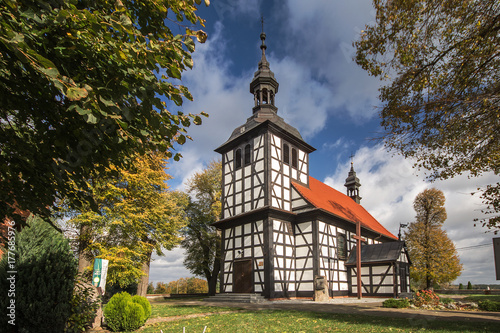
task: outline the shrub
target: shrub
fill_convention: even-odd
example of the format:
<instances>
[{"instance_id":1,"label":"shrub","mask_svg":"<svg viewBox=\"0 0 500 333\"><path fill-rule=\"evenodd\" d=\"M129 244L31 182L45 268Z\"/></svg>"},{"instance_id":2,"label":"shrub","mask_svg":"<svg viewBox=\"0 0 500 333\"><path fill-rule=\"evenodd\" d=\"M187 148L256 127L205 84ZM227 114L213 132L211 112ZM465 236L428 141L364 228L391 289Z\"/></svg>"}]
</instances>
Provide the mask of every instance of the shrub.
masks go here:
<instances>
[{"instance_id":1,"label":"shrub","mask_svg":"<svg viewBox=\"0 0 500 333\"><path fill-rule=\"evenodd\" d=\"M459 290L463 290L464 288L463 284L461 282L459 285L459 289L458 287Z\"/></svg>"},{"instance_id":2,"label":"shrub","mask_svg":"<svg viewBox=\"0 0 500 333\"><path fill-rule=\"evenodd\" d=\"M486 300L482 300L478 302L478 305L479 309L486 311L489 311L500 312L500 302L496 301Z\"/></svg>"},{"instance_id":3,"label":"shrub","mask_svg":"<svg viewBox=\"0 0 500 333\"><path fill-rule=\"evenodd\" d=\"M80 333L91 327L100 305L100 298L92 285L82 282L82 276L79 276L73 292L73 296L71 302L71 316L68 318L66 331L68 333Z\"/></svg>"},{"instance_id":4,"label":"shrub","mask_svg":"<svg viewBox=\"0 0 500 333\"><path fill-rule=\"evenodd\" d=\"M424 305L437 306L439 303L439 298L433 291L429 290L416 291L414 299L412 300L415 306L420 307Z\"/></svg>"},{"instance_id":5,"label":"shrub","mask_svg":"<svg viewBox=\"0 0 500 333\"><path fill-rule=\"evenodd\" d=\"M449 304L454 302L454 300L453 299L444 297L445 298L440 298L440 302L444 304Z\"/></svg>"},{"instance_id":6,"label":"shrub","mask_svg":"<svg viewBox=\"0 0 500 333\"><path fill-rule=\"evenodd\" d=\"M151 306L145 297L137 296L132 297L132 296L126 292L122 292L114 295L106 305L104 308L104 314L107 326L114 331L133 331L143 326L151 313Z\"/></svg>"},{"instance_id":7,"label":"shrub","mask_svg":"<svg viewBox=\"0 0 500 333\"><path fill-rule=\"evenodd\" d=\"M71 313L71 303L77 270L77 262L72 253L67 239L49 223L37 217L30 217L25 228L15 234L14 265L17 272L15 276L15 299L15 309L16 313L15 322L16 331L23 332L63 332L67 321ZM8 290L7 280L9 268L6 255L4 255L0 264L0 290ZM13 327L5 322L10 318L2 314L0 321L0 327ZM10 301L3 294L0 298L0 306L4 309L8 306L4 303Z\"/></svg>"},{"instance_id":8,"label":"shrub","mask_svg":"<svg viewBox=\"0 0 500 333\"><path fill-rule=\"evenodd\" d=\"M468 290L472 290L473 288L472 284L469 280L467 286L467 288Z\"/></svg>"},{"instance_id":9,"label":"shrub","mask_svg":"<svg viewBox=\"0 0 500 333\"><path fill-rule=\"evenodd\" d=\"M410 304L409 300L405 298L403 299L395 299L391 298L386 300L382 303L384 308L406 308L410 306Z\"/></svg>"}]
</instances>

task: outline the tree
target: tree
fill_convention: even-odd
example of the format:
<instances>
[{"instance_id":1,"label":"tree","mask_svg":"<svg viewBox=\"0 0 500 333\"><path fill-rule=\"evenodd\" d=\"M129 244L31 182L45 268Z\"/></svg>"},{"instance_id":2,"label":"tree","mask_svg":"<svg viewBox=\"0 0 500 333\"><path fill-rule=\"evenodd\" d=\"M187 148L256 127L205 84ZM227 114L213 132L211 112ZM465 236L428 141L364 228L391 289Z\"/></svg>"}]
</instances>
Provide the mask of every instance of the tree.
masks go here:
<instances>
[{"instance_id":1,"label":"tree","mask_svg":"<svg viewBox=\"0 0 500 333\"><path fill-rule=\"evenodd\" d=\"M188 225L183 229L184 238L180 244L185 250L186 256L184 260L184 265L194 274L198 276L204 276L208 283L208 289L209 295L215 295L216 291L217 281L220 269L220 243L221 239L220 235L215 227L211 225L219 219L221 208L221 184L222 170L220 161L213 161L201 172L197 173L190 178L187 185L187 191L192 197L191 201L186 210L188 217Z\"/></svg>"},{"instance_id":2,"label":"tree","mask_svg":"<svg viewBox=\"0 0 500 333\"><path fill-rule=\"evenodd\" d=\"M195 39L204 43L207 34L194 27L205 24L195 13L201 0L145 1L116 0L112 1L3 1L0 10L0 115L0 217L10 216L23 225L23 220L12 215L15 207L48 217L57 198L67 197L72 206L81 207L90 202L94 209L89 181L96 171L103 174L111 164L125 168L133 154L159 150L172 156L171 149L174 143L183 144L187 139L186 129L191 123L201 124L201 116L174 111L185 99L193 100L186 87L177 84L183 71L194 66L191 54L195 48ZM173 28L183 32L174 36Z\"/></svg>"},{"instance_id":3,"label":"tree","mask_svg":"<svg viewBox=\"0 0 500 333\"><path fill-rule=\"evenodd\" d=\"M383 104L380 112L386 146L416 160L415 165L432 171L429 179L446 179L463 173L478 176L485 172L500 173L500 140L499 129L500 85L498 78L500 59L498 52L500 44L500 3L495 0L473 1L432 1L428 0L408 1L401 0L389 1L374 0L376 23L366 26L359 40L354 43L357 50L355 61L370 74L391 81L380 89L380 99ZM483 226L500 229L500 181L483 189L482 198L487 207L483 212L489 214L483 221Z\"/></svg>"},{"instance_id":4,"label":"tree","mask_svg":"<svg viewBox=\"0 0 500 333\"><path fill-rule=\"evenodd\" d=\"M94 201L99 204L99 214L89 209L80 212L68 223L81 231L76 239L81 257L87 256L87 260L96 257L110 260L107 280L110 284L117 283L123 287L138 281L137 293L142 296L146 295L151 257L153 252L163 256L163 249L169 250L180 243L180 229L187 223L184 209L188 202L187 195L181 192L169 191L166 182L171 177L165 173L166 163L166 155L158 152L135 157L129 169L121 169L111 166L117 177L94 178L93 183Z\"/></svg>"},{"instance_id":5,"label":"tree","mask_svg":"<svg viewBox=\"0 0 500 333\"><path fill-rule=\"evenodd\" d=\"M9 332L39 332L64 332L67 320L70 316L72 308L71 304L77 271L77 263L71 251L67 239L47 222L38 217L32 216L28 219L27 226L15 234L9 233L10 242L8 255L4 255L0 263L0 288L3 294L0 298L1 309L8 309L0 321L1 325Z\"/></svg>"},{"instance_id":6,"label":"tree","mask_svg":"<svg viewBox=\"0 0 500 333\"><path fill-rule=\"evenodd\" d=\"M447 217L446 211L444 206L445 202L445 198L443 192L434 188L425 190L416 196L414 203L414 208L416 212L416 221L409 224L408 229L405 233L405 239L412 262L410 274L413 280L427 289L432 289L434 285L454 281L460 274L462 269L456 249L453 243L448 237L446 233L441 227Z\"/></svg>"}]
</instances>

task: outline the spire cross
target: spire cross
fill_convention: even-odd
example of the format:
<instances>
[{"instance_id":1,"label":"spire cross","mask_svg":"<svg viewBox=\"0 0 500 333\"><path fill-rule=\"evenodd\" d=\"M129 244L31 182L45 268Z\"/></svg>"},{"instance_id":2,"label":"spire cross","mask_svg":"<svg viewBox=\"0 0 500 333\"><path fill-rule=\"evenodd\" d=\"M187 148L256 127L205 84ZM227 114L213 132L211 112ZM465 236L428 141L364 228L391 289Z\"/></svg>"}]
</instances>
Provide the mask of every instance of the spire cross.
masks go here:
<instances>
[{"instance_id":1,"label":"spire cross","mask_svg":"<svg viewBox=\"0 0 500 333\"><path fill-rule=\"evenodd\" d=\"M355 155L354 155L352 152L350 156L351 162L351 166L353 163L353 159Z\"/></svg>"},{"instance_id":2,"label":"spire cross","mask_svg":"<svg viewBox=\"0 0 500 333\"><path fill-rule=\"evenodd\" d=\"M262 31L263 34L264 32L264 18L265 17L261 16Z\"/></svg>"}]
</instances>

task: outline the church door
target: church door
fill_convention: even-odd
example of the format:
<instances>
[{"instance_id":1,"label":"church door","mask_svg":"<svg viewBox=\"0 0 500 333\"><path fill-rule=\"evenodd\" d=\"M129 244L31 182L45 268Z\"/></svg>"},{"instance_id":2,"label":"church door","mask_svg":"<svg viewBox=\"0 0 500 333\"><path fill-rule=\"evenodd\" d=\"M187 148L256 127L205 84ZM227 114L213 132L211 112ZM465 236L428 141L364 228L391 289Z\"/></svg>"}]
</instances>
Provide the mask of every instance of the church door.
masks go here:
<instances>
[{"instance_id":1,"label":"church door","mask_svg":"<svg viewBox=\"0 0 500 333\"><path fill-rule=\"evenodd\" d=\"M233 279L233 293L252 293L253 291L252 274L253 276L252 267L252 260L240 260L234 262Z\"/></svg>"}]
</instances>

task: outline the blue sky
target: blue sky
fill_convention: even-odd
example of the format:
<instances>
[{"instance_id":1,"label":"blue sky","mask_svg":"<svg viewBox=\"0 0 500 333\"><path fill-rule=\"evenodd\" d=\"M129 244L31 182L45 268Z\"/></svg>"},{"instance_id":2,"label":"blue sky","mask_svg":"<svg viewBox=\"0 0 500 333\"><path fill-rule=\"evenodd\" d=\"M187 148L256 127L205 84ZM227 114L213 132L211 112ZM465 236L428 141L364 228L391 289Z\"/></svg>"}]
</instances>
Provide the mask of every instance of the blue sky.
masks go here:
<instances>
[{"instance_id":1,"label":"blue sky","mask_svg":"<svg viewBox=\"0 0 500 333\"><path fill-rule=\"evenodd\" d=\"M470 179L464 175L451 180L429 183L425 181L425 173L412 169L413 161L404 159L394 152L388 152L376 138L380 137L378 89L383 83L367 74L352 61L354 51L352 44L366 24L375 20L371 1L312 0L308 1L290 0L275 1L241 0L213 0L210 6L199 10L200 16L206 19L207 42L196 46L193 70L184 73L182 83L188 87L195 100L182 106L185 112L199 113L204 110L211 116L201 125L188 129L194 140L177 149L185 157L179 162L172 162L168 171L174 178L170 183L172 189L183 189L184 183L194 172L202 170L208 162L219 157L213 150L227 140L234 128L244 123L252 113L253 97L249 91L249 86L261 55L259 36L261 32L260 16L264 14L268 62L280 85L275 99L279 115L299 130L304 139L317 150L310 155L310 175L341 191L350 166L350 155L354 154L354 166L362 185L360 191L362 205L393 234L398 234L399 223L411 222L414 218L413 201L417 194L427 188L436 187L445 193L448 218L443 227L458 248L487 244L477 248L458 250L465 270L456 282L495 283L492 243L493 234L480 226L474 227L473 219L481 216L480 209L484 208L478 196L471 195L478 187L498 181L498 176L490 174ZM162 258L156 257L151 266L150 280L167 282L192 275L182 266L182 249L175 249Z\"/></svg>"}]
</instances>

